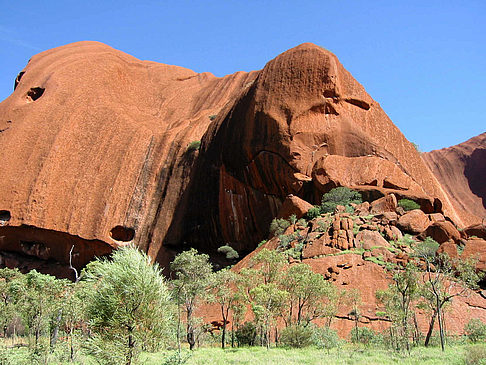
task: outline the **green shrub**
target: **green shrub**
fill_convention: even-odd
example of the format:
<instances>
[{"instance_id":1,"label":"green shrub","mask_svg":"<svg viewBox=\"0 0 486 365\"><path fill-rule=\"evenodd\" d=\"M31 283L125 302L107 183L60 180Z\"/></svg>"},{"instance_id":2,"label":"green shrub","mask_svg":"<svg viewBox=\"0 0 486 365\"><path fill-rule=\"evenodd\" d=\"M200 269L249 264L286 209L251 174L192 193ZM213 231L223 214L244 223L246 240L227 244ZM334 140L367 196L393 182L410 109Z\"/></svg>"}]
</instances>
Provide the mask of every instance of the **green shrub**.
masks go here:
<instances>
[{"instance_id":1,"label":"green shrub","mask_svg":"<svg viewBox=\"0 0 486 365\"><path fill-rule=\"evenodd\" d=\"M270 234L273 236L278 236L283 234L286 229L290 226L290 222L285 219L281 218L274 218L271 223L270 226Z\"/></svg>"},{"instance_id":2,"label":"green shrub","mask_svg":"<svg viewBox=\"0 0 486 365\"><path fill-rule=\"evenodd\" d=\"M313 336L314 334L312 328L308 326L306 327L299 325L292 325L282 330L280 337L280 342L285 346L296 348L300 348L309 346L313 344Z\"/></svg>"},{"instance_id":3,"label":"green shrub","mask_svg":"<svg viewBox=\"0 0 486 365\"><path fill-rule=\"evenodd\" d=\"M486 340L486 324L481 321L481 320L477 318L473 318L465 325L464 330L469 340L474 343Z\"/></svg>"},{"instance_id":4,"label":"green shrub","mask_svg":"<svg viewBox=\"0 0 486 365\"><path fill-rule=\"evenodd\" d=\"M362 203L362 198L359 192L353 190L346 187L338 187L331 190L327 193L323 195L321 205L321 212L326 213L333 213L338 205L349 206L351 203L358 204Z\"/></svg>"},{"instance_id":5,"label":"green shrub","mask_svg":"<svg viewBox=\"0 0 486 365\"><path fill-rule=\"evenodd\" d=\"M350 338L352 343L359 343L367 345L383 342L381 338L381 335L376 333L371 329L367 327L354 327L351 331Z\"/></svg>"},{"instance_id":6,"label":"green shrub","mask_svg":"<svg viewBox=\"0 0 486 365\"><path fill-rule=\"evenodd\" d=\"M327 350L327 352L333 348L338 347L340 343L340 339L337 332L327 327L321 328L315 328L314 333L313 340L314 344L320 348Z\"/></svg>"},{"instance_id":7,"label":"green shrub","mask_svg":"<svg viewBox=\"0 0 486 365\"><path fill-rule=\"evenodd\" d=\"M319 217L321 213L321 208L318 206L312 206L314 207L310 208L306 214L307 218L309 219L313 219Z\"/></svg>"},{"instance_id":8,"label":"green shrub","mask_svg":"<svg viewBox=\"0 0 486 365\"><path fill-rule=\"evenodd\" d=\"M188 145L187 150L189 152L199 150L199 149L201 145L201 141L199 140L195 140L197 141L193 141Z\"/></svg>"},{"instance_id":9,"label":"green shrub","mask_svg":"<svg viewBox=\"0 0 486 365\"><path fill-rule=\"evenodd\" d=\"M235 336L239 346L254 346L257 342L257 329L256 325L252 322L246 322L238 328L235 333Z\"/></svg>"},{"instance_id":10,"label":"green shrub","mask_svg":"<svg viewBox=\"0 0 486 365\"><path fill-rule=\"evenodd\" d=\"M420 205L414 201L409 199L400 199L398 202L398 206L402 207L405 211L409 211L417 209L420 209Z\"/></svg>"},{"instance_id":11,"label":"green shrub","mask_svg":"<svg viewBox=\"0 0 486 365\"><path fill-rule=\"evenodd\" d=\"M215 120L217 116L218 115L213 114L215 115L210 115L209 118L211 121Z\"/></svg>"},{"instance_id":12,"label":"green shrub","mask_svg":"<svg viewBox=\"0 0 486 365\"><path fill-rule=\"evenodd\" d=\"M239 257L239 255L237 251L230 246L226 245L220 247L216 250L220 253L225 254L226 258L229 259L238 259Z\"/></svg>"},{"instance_id":13,"label":"green shrub","mask_svg":"<svg viewBox=\"0 0 486 365\"><path fill-rule=\"evenodd\" d=\"M472 346L466 347L464 355L465 363L468 365L486 365L486 345L474 345L476 346Z\"/></svg>"},{"instance_id":14,"label":"green shrub","mask_svg":"<svg viewBox=\"0 0 486 365\"><path fill-rule=\"evenodd\" d=\"M268 240L264 240L260 241L260 242L257 247L260 247L265 244Z\"/></svg>"}]
</instances>

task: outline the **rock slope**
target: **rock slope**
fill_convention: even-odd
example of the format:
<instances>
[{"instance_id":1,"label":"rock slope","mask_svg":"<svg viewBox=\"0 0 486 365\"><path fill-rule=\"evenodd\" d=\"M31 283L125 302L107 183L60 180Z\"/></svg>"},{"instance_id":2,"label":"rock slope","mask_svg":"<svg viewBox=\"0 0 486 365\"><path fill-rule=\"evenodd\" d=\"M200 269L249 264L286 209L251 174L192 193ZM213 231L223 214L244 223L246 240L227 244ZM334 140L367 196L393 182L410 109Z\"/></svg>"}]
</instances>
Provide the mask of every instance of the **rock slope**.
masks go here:
<instances>
[{"instance_id":1,"label":"rock slope","mask_svg":"<svg viewBox=\"0 0 486 365\"><path fill-rule=\"evenodd\" d=\"M472 138L465 142L451 147L422 154L424 160L450 198L455 209L460 215L465 225L479 224L483 218L486 218L486 132L482 134Z\"/></svg>"}]
</instances>

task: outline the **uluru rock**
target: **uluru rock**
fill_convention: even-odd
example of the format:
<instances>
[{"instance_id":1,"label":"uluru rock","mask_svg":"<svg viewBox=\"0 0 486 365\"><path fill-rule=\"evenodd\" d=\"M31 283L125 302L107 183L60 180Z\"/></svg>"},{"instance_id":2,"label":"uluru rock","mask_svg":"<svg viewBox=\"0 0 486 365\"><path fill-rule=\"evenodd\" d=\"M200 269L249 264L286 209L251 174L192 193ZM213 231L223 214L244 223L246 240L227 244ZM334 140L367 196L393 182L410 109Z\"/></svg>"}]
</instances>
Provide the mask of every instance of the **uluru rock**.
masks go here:
<instances>
[{"instance_id":1,"label":"uluru rock","mask_svg":"<svg viewBox=\"0 0 486 365\"><path fill-rule=\"evenodd\" d=\"M460 219L460 221L455 220L456 223L461 223L461 227L479 223L486 215L486 133L483 133L460 144L450 147L421 154L424 160L439 182L448 196Z\"/></svg>"},{"instance_id":2,"label":"uluru rock","mask_svg":"<svg viewBox=\"0 0 486 365\"><path fill-rule=\"evenodd\" d=\"M212 122L208 116L216 114L256 77L256 73L237 73L220 79L208 73L199 74L184 68L140 60L98 42L80 42L43 52L33 57L17 79L14 93L0 104L0 144L3 152L0 173L0 209L4 218L0 233L0 251L24 254L21 243L42 245L48 252L52 261L67 263L71 246L75 245L73 261L76 266L83 266L94 257L109 253L113 248L130 240L154 257L160 256L162 263L165 256L162 244L171 236L177 235L177 210L183 210L186 200L184 193L191 177L191 170L198 153L187 149L190 143L200 139ZM30 257L45 260L31 252Z\"/></svg>"},{"instance_id":3,"label":"uluru rock","mask_svg":"<svg viewBox=\"0 0 486 365\"><path fill-rule=\"evenodd\" d=\"M0 252L22 255L45 262L45 258L63 265L67 265L70 249L74 245L74 264L80 268L95 256L108 254L114 247L132 242L167 267L168 249L178 250L192 246L211 254L225 241L241 253L251 251L267 234L270 222L277 214L287 196L292 194L312 204L319 203L323 193L342 185L358 189L368 201L392 193L399 197L413 197L430 213L442 211L454 221L456 214L447 197L413 146L332 53L312 44L304 44L285 52L269 62L261 71L237 73L220 78L208 73L199 74L184 68L140 60L97 42L78 42L35 55L17 78L13 94L0 104L0 143L3 151L0 175ZM346 231L349 240L353 231Z\"/></svg>"}]
</instances>

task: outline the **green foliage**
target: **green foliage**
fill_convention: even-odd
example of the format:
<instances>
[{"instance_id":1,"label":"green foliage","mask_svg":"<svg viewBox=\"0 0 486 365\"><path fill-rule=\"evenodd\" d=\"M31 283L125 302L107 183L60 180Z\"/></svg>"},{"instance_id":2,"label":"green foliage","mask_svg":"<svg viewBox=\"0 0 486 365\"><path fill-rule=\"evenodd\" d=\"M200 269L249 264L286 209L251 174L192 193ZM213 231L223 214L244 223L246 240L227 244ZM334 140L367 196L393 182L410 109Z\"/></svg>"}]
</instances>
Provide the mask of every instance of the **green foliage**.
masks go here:
<instances>
[{"instance_id":1,"label":"green foliage","mask_svg":"<svg viewBox=\"0 0 486 365\"><path fill-rule=\"evenodd\" d=\"M313 344L313 336L314 334L312 328L308 326L298 325L293 325L288 327L287 327L281 331L280 339L280 343L286 346L293 348L301 348L309 346Z\"/></svg>"},{"instance_id":2,"label":"green foliage","mask_svg":"<svg viewBox=\"0 0 486 365\"><path fill-rule=\"evenodd\" d=\"M423 242L419 242L415 247L414 251L417 256L423 258L432 262L436 256L436 253L439 247L439 244L434 240L430 237L426 237L426 238Z\"/></svg>"},{"instance_id":3,"label":"green foliage","mask_svg":"<svg viewBox=\"0 0 486 365\"><path fill-rule=\"evenodd\" d=\"M216 251L225 255L227 259L232 259L230 260L238 259L239 257L239 255L237 251L230 246L229 245L225 245L220 247Z\"/></svg>"},{"instance_id":4,"label":"green foliage","mask_svg":"<svg viewBox=\"0 0 486 365\"><path fill-rule=\"evenodd\" d=\"M417 144L413 142L411 142L411 143L417 152L421 153L421 151L418 144Z\"/></svg>"},{"instance_id":5,"label":"green foliage","mask_svg":"<svg viewBox=\"0 0 486 365\"><path fill-rule=\"evenodd\" d=\"M201 143L201 141L200 140L196 140L191 142L190 142L187 147L187 152L195 151L200 149Z\"/></svg>"},{"instance_id":6,"label":"green foliage","mask_svg":"<svg viewBox=\"0 0 486 365\"><path fill-rule=\"evenodd\" d=\"M170 296L165 279L158 265L152 263L148 256L133 247L122 247L112 254L111 260L99 259L89 264L86 270L86 280L92 283L94 290L89 294L87 312L90 319L89 325L92 335L87 342L88 350L100 361L104 363L118 363L123 359L127 365L135 360L142 345L155 338L160 341L164 339L172 319L172 312L170 308Z\"/></svg>"},{"instance_id":7,"label":"green foliage","mask_svg":"<svg viewBox=\"0 0 486 365\"><path fill-rule=\"evenodd\" d=\"M325 349L329 353L330 350L339 346L341 341L336 331L331 329L328 326L320 328L314 328L314 338L313 340L314 344L320 348Z\"/></svg>"},{"instance_id":8,"label":"green foliage","mask_svg":"<svg viewBox=\"0 0 486 365\"><path fill-rule=\"evenodd\" d=\"M319 219L317 222L318 228L317 226L317 231L320 232L327 232L327 231L329 228L329 223L324 219Z\"/></svg>"},{"instance_id":9,"label":"green foliage","mask_svg":"<svg viewBox=\"0 0 486 365\"><path fill-rule=\"evenodd\" d=\"M297 225L302 227L305 228L306 228L308 224L307 225L307 221L303 218L302 218L297 221Z\"/></svg>"},{"instance_id":10,"label":"green foliage","mask_svg":"<svg viewBox=\"0 0 486 365\"><path fill-rule=\"evenodd\" d=\"M260 247L265 244L268 240L264 240L260 241L260 243L256 246L259 247Z\"/></svg>"},{"instance_id":11,"label":"green foliage","mask_svg":"<svg viewBox=\"0 0 486 365\"><path fill-rule=\"evenodd\" d=\"M362 197L358 192L353 190L346 187L338 187L333 189L327 193L323 195L322 199L321 208L321 212L326 213L333 213L338 205L349 206L351 203L358 204L362 203Z\"/></svg>"},{"instance_id":12,"label":"green foliage","mask_svg":"<svg viewBox=\"0 0 486 365\"><path fill-rule=\"evenodd\" d=\"M377 342L382 342L380 335L375 332L371 329L367 327L354 327L351 331L350 338L352 343L360 343L366 345L370 345Z\"/></svg>"},{"instance_id":13,"label":"green foliage","mask_svg":"<svg viewBox=\"0 0 486 365\"><path fill-rule=\"evenodd\" d=\"M486 324L479 319L477 318L473 318L475 319L472 319L465 325L464 330L470 342L475 343L481 341L485 341L486 339Z\"/></svg>"},{"instance_id":14,"label":"green foliage","mask_svg":"<svg viewBox=\"0 0 486 365\"><path fill-rule=\"evenodd\" d=\"M257 337L257 328L254 322L246 322L237 329L236 333L236 337L237 341L240 346L254 346L257 342L258 338Z\"/></svg>"},{"instance_id":15,"label":"green foliage","mask_svg":"<svg viewBox=\"0 0 486 365\"><path fill-rule=\"evenodd\" d=\"M209 118L211 121L215 120L217 116L216 114L212 114L214 115L210 115Z\"/></svg>"},{"instance_id":16,"label":"green foliage","mask_svg":"<svg viewBox=\"0 0 486 365\"><path fill-rule=\"evenodd\" d=\"M415 201L408 199L400 199L398 202L398 206L402 207L405 211L409 211L417 209L420 209L420 205L415 202Z\"/></svg>"},{"instance_id":17,"label":"green foliage","mask_svg":"<svg viewBox=\"0 0 486 365\"><path fill-rule=\"evenodd\" d=\"M205 254L198 254L197 250L193 248L177 255L171 264L171 268L175 274L175 280L172 281L174 295L177 301L178 307L183 306L186 316L186 338L191 350L192 350L196 342L195 333L195 327L196 323L193 314L195 310L206 296L207 290L210 286L213 278L212 271L212 266L209 261L209 256ZM180 336L178 330L178 338Z\"/></svg>"},{"instance_id":18,"label":"green foliage","mask_svg":"<svg viewBox=\"0 0 486 365\"><path fill-rule=\"evenodd\" d=\"M464 354L464 358L465 362L466 365L486 365L486 345L482 344L484 345L478 345L466 347Z\"/></svg>"},{"instance_id":19,"label":"green foliage","mask_svg":"<svg viewBox=\"0 0 486 365\"><path fill-rule=\"evenodd\" d=\"M290 226L290 222L288 220L281 218L274 218L271 223L270 226L270 232L271 236L278 236L283 234L286 229Z\"/></svg>"},{"instance_id":20,"label":"green foliage","mask_svg":"<svg viewBox=\"0 0 486 365\"><path fill-rule=\"evenodd\" d=\"M313 206L308 210L306 214L307 218L311 220L312 219L319 217L321 213L321 209L320 206Z\"/></svg>"}]
</instances>

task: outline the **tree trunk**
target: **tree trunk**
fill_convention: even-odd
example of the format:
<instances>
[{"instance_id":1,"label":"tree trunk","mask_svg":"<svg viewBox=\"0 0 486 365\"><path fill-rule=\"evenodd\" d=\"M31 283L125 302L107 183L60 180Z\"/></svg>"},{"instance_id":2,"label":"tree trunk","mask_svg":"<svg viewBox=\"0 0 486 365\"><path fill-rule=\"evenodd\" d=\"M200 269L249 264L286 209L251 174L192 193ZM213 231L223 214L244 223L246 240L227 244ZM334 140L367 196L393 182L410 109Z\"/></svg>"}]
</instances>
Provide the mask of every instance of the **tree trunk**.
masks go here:
<instances>
[{"instance_id":1,"label":"tree trunk","mask_svg":"<svg viewBox=\"0 0 486 365\"><path fill-rule=\"evenodd\" d=\"M440 335L441 347L442 351L445 351L445 345L443 325L441 307L440 303L438 306L438 312L439 330Z\"/></svg>"},{"instance_id":2,"label":"tree trunk","mask_svg":"<svg viewBox=\"0 0 486 365\"><path fill-rule=\"evenodd\" d=\"M192 324L192 308L188 308L187 311L187 341L191 350L193 350L195 345L194 330L194 328Z\"/></svg>"},{"instance_id":3,"label":"tree trunk","mask_svg":"<svg viewBox=\"0 0 486 365\"><path fill-rule=\"evenodd\" d=\"M133 329L131 326L127 328L129 333L128 338L128 351L126 361L126 365L131 365L132 360L134 351L135 341L132 334L133 330Z\"/></svg>"},{"instance_id":4,"label":"tree trunk","mask_svg":"<svg viewBox=\"0 0 486 365\"><path fill-rule=\"evenodd\" d=\"M425 341L424 346L428 348L429 342L433 332L433 328L435 324L435 320L437 313L438 312L434 311L433 315L432 315Z\"/></svg>"},{"instance_id":5,"label":"tree trunk","mask_svg":"<svg viewBox=\"0 0 486 365\"><path fill-rule=\"evenodd\" d=\"M59 309L55 324L51 335L50 342L50 346L51 348L54 347L57 342L58 336L58 332L61 319L62 315L62 309Z\"/></svg>"}]
</instances>

